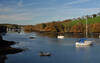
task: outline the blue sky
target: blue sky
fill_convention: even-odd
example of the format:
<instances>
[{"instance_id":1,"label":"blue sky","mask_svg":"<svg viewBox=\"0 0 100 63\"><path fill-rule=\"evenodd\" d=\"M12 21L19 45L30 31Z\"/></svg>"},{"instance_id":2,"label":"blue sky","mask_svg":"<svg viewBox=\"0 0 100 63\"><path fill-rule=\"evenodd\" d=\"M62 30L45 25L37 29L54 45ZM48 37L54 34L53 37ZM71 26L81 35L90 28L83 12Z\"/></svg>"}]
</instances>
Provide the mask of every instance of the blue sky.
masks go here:
<instances>
[{"instance_id":1,"label":"blue sky","mask_svg":"<svg viewBox=\"0 0 100 63\"><path fill-rule=\"evenodd\" d=\"M85 15L89 15L100 12L100 0L0 0L0 23L18 24L34 24L32 25L45 22L57 21L67 19L75 18L80 17Z\"/></svg>"}]
</instances>

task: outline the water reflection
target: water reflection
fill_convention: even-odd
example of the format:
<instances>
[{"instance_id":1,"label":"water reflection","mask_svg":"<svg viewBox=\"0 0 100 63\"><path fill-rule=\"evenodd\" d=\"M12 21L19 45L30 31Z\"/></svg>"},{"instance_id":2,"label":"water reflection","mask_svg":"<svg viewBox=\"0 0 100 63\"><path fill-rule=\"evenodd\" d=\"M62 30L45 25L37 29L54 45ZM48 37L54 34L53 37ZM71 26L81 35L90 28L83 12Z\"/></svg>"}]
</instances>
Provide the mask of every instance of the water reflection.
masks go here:
<instances>
[{"instance_id":1,"label":"water reflection","mask_svg":"<svg viewBox=\"0 0 100 63\"><path fill-rule=\"evenodd\" d=\"M87 34L84 33L60 33L62 35L64 35L65 38L82 38L87 37L85 35ZM47 37L53 38L57 38L57 37L59 34L59 33L55 32L34 32L38 34L36 35ZM100 33L88 33L88 38L99 38ZM22 29L19 30L21 31L16 31L17 33L21 34L30 33L35 33L31 31L29 32L30 31L25 31ZM15 32L15 31L8 31L10 32L6 31L9 33L11 32L11 33Z\"/></svg>"},{"instance_id":2,"label":"water reflection","mask_svg":"<svg viewBox=\"0 0 100 63\"><path fill-rule=\"evenodd\" d=\"M86 37L85 34L81 33L65 33L63 34L65 38L82 38ZM57 38L57 35L59 34L52 32L53 33L49 32L43 32L41 33L36 33L40 36L41 36L53 38ZM99 38L100 33L90 33L89 35L88 33L88 38Z\"/></svg>"},{"instance_id":3,"label":"water reflection","mask_svg":"<svg viewBox=\"0 0 100 63\"><path fill-rule=\"evenodd\" d=\"M57 37L57 33L49 32L44 32L40 33L37 33L37 35L46 37L55 38Z\"/></svg>"},{"instance_id":4,"label":"water reflection","mask_svg":"<svg viewBox=\"0 0 100 63\"><path fill-rule=\"evenodd\" d=\"M93 46L75 46L77 50L78 49L85 48L83 49L87 48L86 49L91 47Z\"/></svg>"},{"instance_id":5,"label":"water reflection","mask_svg":"<svg viewBox=\"0 0 100 63\"><path fill-rule=\"evenodd\" d=\"M98 44L98 48L97 46L95 47L76 47L74 46L77 39L82 38L80 37L84 37L85 36L81 33L77 34L70 33L66 33L64 34L65 38L66 39L58 39L56 38L57 34L55 33L36 33L35 32L36 36L35 40L32 40L28 38L29 36L34 34L35 33L30 33L26 34L25 35L23 34L19 35L21 34L7 34L9 35L4 37L8 40L11 40L20 42L20 43L16 45L22 48L24 47L30 49L27 51L22 53L25 53L23 54L17 54L13 53L16 55L12 56L8 56L9 59L6 61L9 63L92 63L88 61L90 61L90 58L92 62L93 60L95 57L95 56L96 56L100 57L100 56L98 56L100 52L99 49L100 46ZM42 57L38 56L38 51L45 51L49 52L48 51L53 54L53 56L48 58L46 57L40 58ZM90 34L89 39L93 39L93 40L95 39L97 42L99 44L100 39L97 40L97 38L98 34L93 34L95 35L91 34L93 35ZM4 60L8 59L7 58L7 56L9 53L5 55L4 53L3 56L5 56ZM96 40L95 38L90 38L92 37L96 37ZM14 56L15 58L14 60L13 58ZM98 59L97 57L95 60ZM9 38L7 37L10 36ZM18 60L20 61L15 61ZM94 57L94 53L95 55ZM92 56L92 60L91 58ZM13 59L13 61L11 60ZM97 51L99 52L96 52ZM1 56L2 58L2 55Z\"/></svg>"}]
</instances>

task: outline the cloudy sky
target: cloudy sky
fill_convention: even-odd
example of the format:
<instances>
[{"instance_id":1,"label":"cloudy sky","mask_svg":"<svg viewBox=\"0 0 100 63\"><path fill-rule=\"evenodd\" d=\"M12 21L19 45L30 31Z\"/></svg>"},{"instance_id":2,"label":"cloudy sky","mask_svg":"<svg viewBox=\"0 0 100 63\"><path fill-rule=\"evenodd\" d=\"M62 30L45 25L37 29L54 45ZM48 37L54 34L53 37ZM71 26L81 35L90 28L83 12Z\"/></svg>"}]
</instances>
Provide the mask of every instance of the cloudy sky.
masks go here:
<instances>
[{"instance_id":1,"label":"cloudy sky","mask_svg":"<svg viewBox=\"0 0 100 63\"><path fill-rule=\"evenodd\" d=\"M66 19L75 18L86 15L89 15L100 12L100 0L0 0L0 23L4 23L17 24L36 24L44 22L57 21Z\"/></svg>"}]
</instances>

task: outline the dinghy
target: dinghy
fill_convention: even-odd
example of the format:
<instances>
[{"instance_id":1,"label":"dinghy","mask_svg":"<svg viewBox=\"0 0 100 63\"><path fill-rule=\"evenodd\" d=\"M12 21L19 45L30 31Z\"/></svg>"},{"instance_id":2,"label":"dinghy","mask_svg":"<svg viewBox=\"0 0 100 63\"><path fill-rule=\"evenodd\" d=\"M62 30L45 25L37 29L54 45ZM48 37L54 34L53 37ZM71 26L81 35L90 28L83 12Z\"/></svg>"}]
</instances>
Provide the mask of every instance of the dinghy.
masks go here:
<instances>
[{"instance_id":1,"label":"dinghy","mask_svg":"<svg viewBox=\"0 0 100 63\"><path fill-rule=\"evenodd\" d=\"M40 52L40 54L38 55L43 56L50 56L52 55L48 52Z\"/></svg>"}]
</instances>

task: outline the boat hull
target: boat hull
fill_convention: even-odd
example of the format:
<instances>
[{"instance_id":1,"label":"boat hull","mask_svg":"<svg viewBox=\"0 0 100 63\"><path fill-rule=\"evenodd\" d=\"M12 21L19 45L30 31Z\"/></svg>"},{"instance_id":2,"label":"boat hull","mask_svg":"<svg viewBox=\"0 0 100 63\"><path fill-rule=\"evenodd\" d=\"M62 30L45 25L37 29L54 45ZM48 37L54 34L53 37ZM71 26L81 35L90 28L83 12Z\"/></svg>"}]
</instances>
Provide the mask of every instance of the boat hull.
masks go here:
<instances>
[{"instance_id":1,"label":"boat hull","mask_svg":"<svg viewBox=\"0 0 100 63\"><path fill-rule=\"evenodd\" d=\"M56 38L62 39L65 37L63 36L59 36Z\"/></svg>"},{"instance_id":2,"label":"boat hull","mask_svg":"<svg viewBox=\"0 0 100 63\"><path fill-rule=\"evenodd\" d=\"M41 53L38 55L43 56L51 56L51 54L49 53Z\"/></svg>"}]
</instances>

